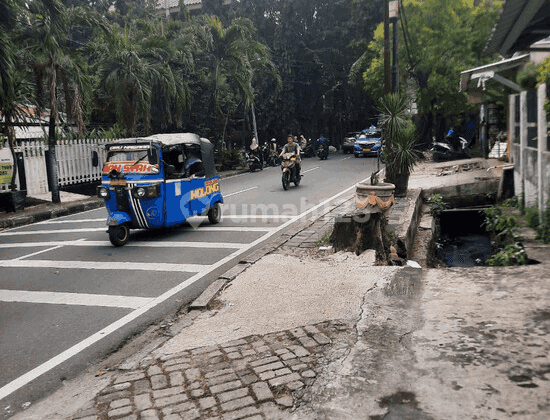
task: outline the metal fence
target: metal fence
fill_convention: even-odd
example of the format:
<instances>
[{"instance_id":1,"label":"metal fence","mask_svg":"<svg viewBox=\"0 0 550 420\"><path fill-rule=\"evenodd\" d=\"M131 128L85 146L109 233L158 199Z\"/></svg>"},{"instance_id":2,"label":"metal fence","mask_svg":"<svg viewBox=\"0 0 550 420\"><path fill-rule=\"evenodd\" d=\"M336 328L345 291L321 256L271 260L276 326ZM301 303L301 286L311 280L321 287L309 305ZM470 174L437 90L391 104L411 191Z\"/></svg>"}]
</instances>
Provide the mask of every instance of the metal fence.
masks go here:
<instances>
[{"instance_id":1,"label":"metal fence","mask_svg":"<svg viewBox=\"0 0 550 420\"><path fill-rule=\"evenodd\" d=\"M56 156L58 172L59 185L63 186L100 180L102 167L92 167L92 154L95 150L98 154L100 163L104 162L106 156L105 145L113 141L112 139L79 139L77 140L59 140L56 146ZM46 163L46 155L49 151L47 143L41 139L18 141L15 150L19 161L23 161L27 195L31 196L49 193ZM0 192L9 191L9 184L0 184ZM22 177L18 170L17 186L19 190Z\"/></svg>"}]
</instances>

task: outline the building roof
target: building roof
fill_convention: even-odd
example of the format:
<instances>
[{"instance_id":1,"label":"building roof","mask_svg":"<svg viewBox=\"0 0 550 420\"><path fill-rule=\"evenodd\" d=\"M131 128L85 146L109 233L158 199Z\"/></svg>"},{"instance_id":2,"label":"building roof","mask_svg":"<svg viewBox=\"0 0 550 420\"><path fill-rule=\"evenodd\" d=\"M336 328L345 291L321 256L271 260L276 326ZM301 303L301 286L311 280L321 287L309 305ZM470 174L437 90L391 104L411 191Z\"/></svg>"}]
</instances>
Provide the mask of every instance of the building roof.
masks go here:
<instances>
[{"instance_id":1,"label":"building roof","mask_svg":"<svg viewBox=\"0 0 550 420\"><path fill-rule=\"evenodd\" d=\"M501 83L506 85L511 88L518 90L519 86L499 75L499 73L512 69L520 67L529 61L530 55L528 54L522 54L514 57L471 69L461 72L460 81L460 91L467 91L469 82L478 79L478 85L484 85L485 81L489 79L495 79Z\"/></svg>"},{"instance_id":2,"label":"building roof","mask_svg":"<svg viewBox=\"0 0 550 420\"><path fill-rule=\"evenodd\" d=\"M175 8L179 7L179 0L158 0L157 4L159 9L166 9ZM184 4L189 8L193 7L191 6L201 5L202 1L203 0L183 0Z\"/></svg>"},{"instance_id":3,"label":"building roof","mask_svg":"<svg viewBox=\"0 0 550 420\"><path fill-rule=\"evenodd\" d=\"M510 56L516 52L529 50L531 45L540 40L550 36L550 0L506 0L503 5L499 19L493 28L490 39L485 48L485 53L489 55L496 52L505 57Z\"/></svg>"}]
</instances>

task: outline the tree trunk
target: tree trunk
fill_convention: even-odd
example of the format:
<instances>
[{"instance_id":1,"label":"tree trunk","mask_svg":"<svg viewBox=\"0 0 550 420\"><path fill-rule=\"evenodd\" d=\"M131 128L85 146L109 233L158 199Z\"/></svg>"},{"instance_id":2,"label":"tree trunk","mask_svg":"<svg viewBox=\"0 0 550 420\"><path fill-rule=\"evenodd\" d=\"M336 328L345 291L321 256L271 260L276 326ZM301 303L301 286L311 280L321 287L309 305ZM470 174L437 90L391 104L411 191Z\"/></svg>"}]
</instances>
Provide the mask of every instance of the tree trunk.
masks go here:
<instances>
[{"instance_id":1,"label":"tree trunk","mask_svg":"<svg viewBox=\"0 0 550 420\"><path fill-rule=\"evenodd\" d=\"M368 249L374 249L376 252L376 260L379 265L386 265L390 264L390 251L391 241L387 231L387 219L384 213L373 213L357 210L349 214L343 216L336 220L334 227L329 240L335 251L344 251L353 252L357 255L359 255Z\"/></svg>"},{"instance_id":2,"label":"tree trunk","mask_svg":"<svg viewBox=\"0 0 550 420\"><path fill-rule=\"evenodd\" d=\"M17 161L17 157L15 153L15 135L13 126L11 126L11 121L10 117L6 114L5 130L8 141L9 148L13 159L13 171L9 189L12 191L16 191L17 187L16 182L18 168Z\"/></svg>"},{"instance_id":3,"label":"tree trunk","mask_svg":"<svg viewBox=\"0 0 550 420\"><path fill-rule=\"evenodd\" d=\"M50 183L52 202L55 203L59 203L61 202L60 198L59 185L57 166L56 152L55 123L55 118L52 114L50 115L49 128L48 145L49 149L47 165L50 178Z\"/></svg>"}]
</instances>

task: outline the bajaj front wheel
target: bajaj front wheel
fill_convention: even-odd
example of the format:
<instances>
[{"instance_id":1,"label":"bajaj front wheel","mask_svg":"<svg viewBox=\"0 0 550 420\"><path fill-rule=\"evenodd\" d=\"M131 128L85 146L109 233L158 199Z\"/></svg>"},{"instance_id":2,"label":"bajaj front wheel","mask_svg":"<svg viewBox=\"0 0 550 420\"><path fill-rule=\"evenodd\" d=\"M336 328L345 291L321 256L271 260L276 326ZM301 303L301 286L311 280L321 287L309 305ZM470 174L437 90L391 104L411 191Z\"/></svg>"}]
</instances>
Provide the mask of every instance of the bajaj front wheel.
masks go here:
<instances>
[{"instance_id":1,"label":"bajaj front wheel","mask_svg":"<svg viewBox=\"0 0 550 420\"><path fill-rule=\"evenodd\" d=\"M126 244L129 238L129 229L127 225L124 224L116 226L109 226L108 230L110 242L116 247L120 247Z\"/></svg>"},{"instance_id":2,"label":"bajaj front wheel","mask_svg":"<svg viewBox=\"0 0 550 420\"><path fill-rule=\"evenodd\" d=\"M221 206L219 202L217 202L209 209L208 214L208 219L211 224L216 224L220 222L221 220L222 215Z\"/></svg>"}]
</instances>

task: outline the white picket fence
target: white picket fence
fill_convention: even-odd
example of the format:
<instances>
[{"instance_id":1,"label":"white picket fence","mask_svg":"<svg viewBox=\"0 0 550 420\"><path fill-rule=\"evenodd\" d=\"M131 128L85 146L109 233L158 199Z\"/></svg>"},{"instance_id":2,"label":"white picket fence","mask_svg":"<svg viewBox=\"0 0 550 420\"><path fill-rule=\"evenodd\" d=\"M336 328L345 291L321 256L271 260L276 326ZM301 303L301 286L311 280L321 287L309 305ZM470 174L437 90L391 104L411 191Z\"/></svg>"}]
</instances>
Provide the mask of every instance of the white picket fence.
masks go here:
<instances>
[{"instance_id":1,"label":"white picket fence","mask_svg":"<svg viewBox=\"0 0 550 420\"><path fill-rule=\"evenodd\" d=\"M114 140L108 139L81 139L77 140L59 140L56 146L56 155L58 171L59 185L63 186L100 180L101 176L102 164L106 159L105 145ZM15 151L23 154L27 191L27 195L31 196L49 193L45 156L49 146L42 139L22 141L20 145L15 147ZM96 167L92 167L92 155L94 151L98 153L100 165ZM9 190L9 184L0 184L0 192ZM19 178L16 185L20 188Z\"/></svg>"}]
</instances>

